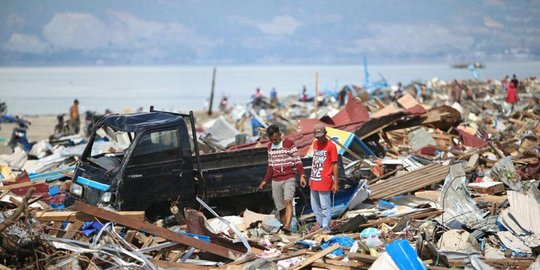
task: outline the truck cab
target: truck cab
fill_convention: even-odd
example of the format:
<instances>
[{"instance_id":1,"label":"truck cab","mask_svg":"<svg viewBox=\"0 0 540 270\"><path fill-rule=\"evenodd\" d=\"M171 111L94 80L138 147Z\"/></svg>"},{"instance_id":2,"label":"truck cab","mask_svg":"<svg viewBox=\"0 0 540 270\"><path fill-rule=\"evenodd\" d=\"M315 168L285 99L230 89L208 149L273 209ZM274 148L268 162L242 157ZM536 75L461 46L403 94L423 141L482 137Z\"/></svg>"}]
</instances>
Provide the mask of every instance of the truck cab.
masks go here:
<instances>
[{"instance_id":1,"label":"truck cab","mask_svg":"<svg viewBox=\"0 0 540 270\"><path fill-rule=\"evenodd\" d=\"M168 210L171 201L178 201L187 205L195 201L196 191L195 173L190 140L186 119L193 121L193 114L187 115L153 111L152 108L150 112L121 115L110 115L103 118L97 123L86 147L76 167L71 187L66 200L68 205L79 199L90 204L110 207L117 210L143 210L155 216L161 211Z\"/></svg>"}]
</instances>

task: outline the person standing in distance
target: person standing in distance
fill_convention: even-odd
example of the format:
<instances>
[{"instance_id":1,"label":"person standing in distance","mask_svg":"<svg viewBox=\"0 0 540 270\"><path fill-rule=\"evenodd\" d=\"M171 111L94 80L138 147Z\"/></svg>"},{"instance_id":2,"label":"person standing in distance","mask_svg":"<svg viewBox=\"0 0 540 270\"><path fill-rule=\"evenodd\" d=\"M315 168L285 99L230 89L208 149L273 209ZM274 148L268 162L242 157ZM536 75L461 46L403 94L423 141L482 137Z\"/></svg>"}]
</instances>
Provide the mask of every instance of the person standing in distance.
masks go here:
<instances>
[{"instance_id":1,"label":"person standing in distance","mask_svg":"<svg viewBox=\"0 0 540 270\"><path fill-rule=\"evenodd\" d=\"M79 101L76 99L75 99L69 110L71 127L71 130L74 134L78 134L80 130L80 118L78 106L79 105Z\"/></svg>"},{"instance_id":2,"label":"person standing in distance","mask_svg":"<svg viewBox=\"0 0 540 270\"><path fill-rule=\"evenodd\" d=\"M339 190L338 165L338 158L337 149L334 143L327 139L325 126L322 124L315 124L314 135L316 139L313 143L313 155L311 175L309 181L311 200L311 206L316 216L316 219L320 227L328 231L330 230L332 204L331 197L331 192L337 193ZM302 187L306 186L305 180L301 182Z\"/></svg>"},{"instance_id":3,"label":"person standing in distance","mask_svg":"<svg viewBox=\"0 0 540 270\"><path fill-rule=\"evenodd\" d=\"M268 144L268 165L266 174L263 180L258 187L259 190L263 189L267 182L272 178L272 195L275 206L278 212L285 231L288 231L292 220L293 210L292 202L295 192L296 187L295 176L295 169L300 175L301 181L305 182L304 170L301 161L299 157L297 148L291 140L281 138L281 133L277 125L272 125L267 128L266 132L271 142Z\"/></svg>"}]
</instances>

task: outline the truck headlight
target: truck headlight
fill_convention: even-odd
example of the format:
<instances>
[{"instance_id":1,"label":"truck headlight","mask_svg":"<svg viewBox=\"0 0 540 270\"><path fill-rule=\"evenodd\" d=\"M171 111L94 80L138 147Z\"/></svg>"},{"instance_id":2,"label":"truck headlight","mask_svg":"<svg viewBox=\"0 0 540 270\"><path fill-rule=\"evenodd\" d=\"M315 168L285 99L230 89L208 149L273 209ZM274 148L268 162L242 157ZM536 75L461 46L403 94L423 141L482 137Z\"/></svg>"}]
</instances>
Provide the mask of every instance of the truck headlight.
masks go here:
<instances>
[{"instance_id":1,"label":"truck headlight","mask_svg":"<svg viewBox=\"0 0 540 270\"><path fill-rule=\"evenodd\" d=\"M70 193L76 196L81 197L82 197L83 191L83 187L81 185L73 183L70 188Z\"/></svg>"},{"instance_id":2,"label":"truck headlight","mask_svg":"<svg viewBox=\"0 0 540 270\"><path fill-rule=\"evenodd\" d=\"M101 202L104 203L110 203L112 199L113 196L111 192L106 192L102 195L101 200Z\"/></svg>"}]
</instances>

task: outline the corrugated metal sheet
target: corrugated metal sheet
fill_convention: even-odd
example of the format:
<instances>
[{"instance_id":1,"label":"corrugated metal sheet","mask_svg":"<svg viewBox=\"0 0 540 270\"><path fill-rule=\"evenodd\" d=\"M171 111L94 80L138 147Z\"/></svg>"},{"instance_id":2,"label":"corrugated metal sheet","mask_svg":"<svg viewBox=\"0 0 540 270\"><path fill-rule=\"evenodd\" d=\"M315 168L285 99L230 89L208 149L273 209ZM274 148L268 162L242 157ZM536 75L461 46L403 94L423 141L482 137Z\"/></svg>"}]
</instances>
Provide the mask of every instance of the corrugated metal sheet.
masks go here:
<instances>
[{"instance_id":1,"label":"corrugated metal sheet","mask_svg":"<svg viewBox=\"0 0 540 270\"><path fill-rule=\"evenodd\" d=\"M389 198L393 196L417 190L436 183L443 181L447 174L450 167L438 164L432 164L411 172L385 180L379 181L370 186L372 191L370 198L377 199Z\"/></svg>"}]
</instances>

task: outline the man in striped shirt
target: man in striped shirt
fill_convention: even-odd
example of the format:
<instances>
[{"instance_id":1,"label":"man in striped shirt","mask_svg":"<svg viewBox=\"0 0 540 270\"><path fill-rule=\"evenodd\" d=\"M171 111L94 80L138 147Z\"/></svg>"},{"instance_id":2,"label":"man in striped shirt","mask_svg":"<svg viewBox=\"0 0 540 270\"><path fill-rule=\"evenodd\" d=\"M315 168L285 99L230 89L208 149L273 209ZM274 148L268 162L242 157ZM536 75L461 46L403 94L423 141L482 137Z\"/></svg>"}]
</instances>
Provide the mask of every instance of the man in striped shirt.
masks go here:
<instances>
[{"instance_id":1,"label":"man in striped shirt","mask_svg":"<svg viewBox=\"0 0 540 270\"><path fill-rule=\"evenodd\" d=\"M296 189L295 174L295 169L300 175L301 181L305 181L304 170L296 147L293 142L287 139L282 139L279 127L275 125L272 125L267 128L266 132L271 142L268 146L268 166L266 174L263 181L259 185L258 189L263 189L267 182L272 178L272 194L275 206L279 213L280 218L284 229L288 230L291 224L293 209L292 200Z\"/></svg>"}]
</instances>

